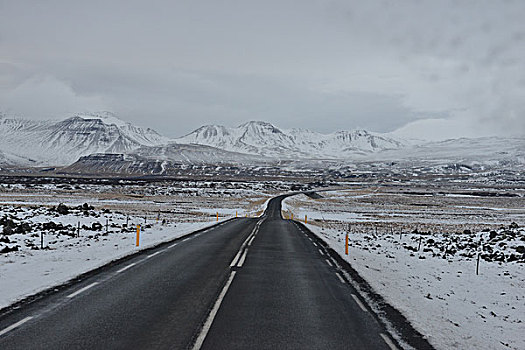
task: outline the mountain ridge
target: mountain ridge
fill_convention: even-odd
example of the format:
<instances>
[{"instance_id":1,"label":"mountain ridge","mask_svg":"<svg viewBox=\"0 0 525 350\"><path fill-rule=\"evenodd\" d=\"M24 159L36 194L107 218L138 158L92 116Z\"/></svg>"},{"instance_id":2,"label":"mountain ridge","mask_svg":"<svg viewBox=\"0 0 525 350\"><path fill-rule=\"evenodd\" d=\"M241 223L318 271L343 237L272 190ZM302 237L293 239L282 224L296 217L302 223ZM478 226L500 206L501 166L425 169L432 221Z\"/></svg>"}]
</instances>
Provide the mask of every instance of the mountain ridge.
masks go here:
<instances>
[{"instance_id":1,"label":"mountain ridge","mask_svg":"<svg viewBox=\"0 0 525 350\"><path fill-rule=\"evenodd\" d=\"M60 166L74 163L79 157L95 153L126 153L143 146L155 146L166 143L170 140L151 129L144 129L123 121L110 114L103 115L95 113L91 114L75 114L69 118L62 120L37 121L28 119L0 118L0 132L3 136L0 140L0 150L5 154L14 155L9 157L4 157L3 164L13 163L17 165L36 166Z\"/></svg>"},{"instance_id":2,"label":"mountain ridge","mask_svg":"<svg viewBox=\"0 0 525 350\"><path fill-rule=\"evenodd\" d=\"M295 128L291 129L281 129L267 122L259 121L250 121L235 127L226 127L222 125L205 125L182 137L173 140L178 143L191 143L211 146L242 153L255 154L271 157L290 159L298 157L309 158L325 158L332 159L351 158L355 156L378 152L389 149L397 149L407 145L404 140L362 130L339 131L327 134L320 133L306 129Z\"/></svg>"},{"instance_id":3,"label":"mountain ridge","mask_svg":"<svg viewBox=\"0 0 525 350\"><path fill-rule=\"evenodd\" d=\"M417 162L428 164L451 164L460 163L480 169L501 167L523 168L525 164L525 138L503 138L499 137L463 138L440 141L414 143L393 137L360 129L341 131L325 134L301 128L282 129L268 122L250 121L235 127L228 127L221 125L205 125L180 138L170 139L149 128L142 128L117 118L114 114L108 112L78 113L64 120L37 121L28 119L10 118L0 114L0 166L4 167L56 167L72 165L83 157L82 166L95 166L96 162L104 163L104 168L117 170L125 164L132 164L136 170L143 160L150 165L169 161L171 165L182 164L205 164L256 165L281 164L280 160L309 164L328 161L344 165L371 162L385 163L391 161ZM120 166L108 164L113 160L120 162ZM117 157L118 153L125 158Z\"/></svg>"}]
</instances>

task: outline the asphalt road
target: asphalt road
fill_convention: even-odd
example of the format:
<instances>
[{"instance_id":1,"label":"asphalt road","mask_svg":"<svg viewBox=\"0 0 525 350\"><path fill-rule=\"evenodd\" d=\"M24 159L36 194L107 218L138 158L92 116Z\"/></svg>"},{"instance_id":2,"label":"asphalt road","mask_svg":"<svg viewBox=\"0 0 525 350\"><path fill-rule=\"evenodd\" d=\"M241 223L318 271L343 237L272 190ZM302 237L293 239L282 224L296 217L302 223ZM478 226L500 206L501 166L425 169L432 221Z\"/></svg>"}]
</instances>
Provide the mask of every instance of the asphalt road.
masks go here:
<instances>
[{"instance_id":1,"label":"asphalt road","mask_svg":"<svg viewBox=\"0 0 525 350\"><path fill-rule=\"evenodd\" d=\"M11 312L0 319L0 349L304 349L388 349L395 346L387 332L375 319L357 293L345 279L326 252L295 222L281 219L280 206L282 196L270 201L264 217L253 219L241 218L226 222L208 230L146 252L108 268L75 284Z\"/></svg>"}]
</instances>

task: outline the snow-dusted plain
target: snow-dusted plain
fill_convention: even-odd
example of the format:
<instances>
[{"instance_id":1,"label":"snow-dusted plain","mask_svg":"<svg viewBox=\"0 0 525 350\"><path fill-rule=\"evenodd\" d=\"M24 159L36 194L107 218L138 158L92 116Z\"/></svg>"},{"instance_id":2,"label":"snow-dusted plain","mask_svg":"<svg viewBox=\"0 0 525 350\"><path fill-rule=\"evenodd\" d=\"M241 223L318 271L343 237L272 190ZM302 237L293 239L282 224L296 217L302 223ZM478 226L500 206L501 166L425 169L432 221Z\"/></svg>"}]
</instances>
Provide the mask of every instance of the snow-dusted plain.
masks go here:
<instances>
[{"instance_id":1,"label":"snow-dusted plain","mask_svg":"<svg viewBox=\"0 0 525 350\"><path fill-rule=\"evenodd\" d=\"M279 185L269 186L264 191L259 184L238 183L234 185L227 183L218 184L213 182L187 182L176 184L147 184L133 182L119 185L76 184L74 194L69 184L30 184L2 185L0 193L0 308L6 307L17 301L50 287L64 283L78 275L135 252L184 235L217 223L217 215L221 221L237 216L253 216L261 214L268 199ZM141 224L140 245L136 247L136 227Z\"/></svg>"},{"instance_id":2,"label":"snow-dusted plain","mask_svg":"<svg viewBox=\"0 0 525 350\"><path fill-rule=\"evenodd\" d=\"M323 198L312 199L302 195L286 199L282 215L303 219L308 216L308 227L350 263L355 270L388 302L402 312L421 333L438 349L525 349L525 239L523 198L485 199L457 196L437 198L430 196L411 196L386 190L321 192ZM348 232L350 239L349 255L345 255L345 236ZM478 251L480 255L479 275L475 275Z\"/></svg>"}]
</instances>

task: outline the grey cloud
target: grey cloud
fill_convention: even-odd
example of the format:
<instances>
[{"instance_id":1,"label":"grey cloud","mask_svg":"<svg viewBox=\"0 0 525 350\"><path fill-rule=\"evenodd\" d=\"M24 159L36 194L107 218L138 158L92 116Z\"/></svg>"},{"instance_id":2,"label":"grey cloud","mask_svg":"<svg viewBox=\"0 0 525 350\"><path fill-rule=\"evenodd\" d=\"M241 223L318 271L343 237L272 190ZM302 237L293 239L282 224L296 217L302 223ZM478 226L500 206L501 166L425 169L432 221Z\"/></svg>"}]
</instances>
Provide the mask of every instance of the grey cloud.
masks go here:
<instances>
[{"instance_id":1,"label":"grey cloud","mask_svg":"<svg viewBox=\"0 0 525 350\"><path fill-rule=\"evenodd\" d=\"M55 0L51 1L0 2L0 108L31 117L65 116L78 110L110 109L128 121L156 128L170 136L178 136L204 123L238 124L247 120L263 119L284 127L299 126L327 132L358 127L387 132L417 120L420 128L426 119L460 125L465 133L476 130L480 136L490 132L504 135L525 133L523 96L525 75L524 61L525 3L518 1L322 1L318 0L249 2L245 1L102 1L76 2Z\"/></svg>"}]
</instances>

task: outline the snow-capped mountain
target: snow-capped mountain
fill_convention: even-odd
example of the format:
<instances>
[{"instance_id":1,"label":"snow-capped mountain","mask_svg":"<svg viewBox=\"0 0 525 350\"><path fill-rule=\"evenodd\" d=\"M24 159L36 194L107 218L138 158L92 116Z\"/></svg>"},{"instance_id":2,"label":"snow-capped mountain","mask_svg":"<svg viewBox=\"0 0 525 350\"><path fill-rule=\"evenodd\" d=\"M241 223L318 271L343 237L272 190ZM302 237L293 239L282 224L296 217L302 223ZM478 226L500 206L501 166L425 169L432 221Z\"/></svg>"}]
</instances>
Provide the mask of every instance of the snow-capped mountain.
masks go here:
<instances>
[{"instance_id":1,"label":"snow-capped mountain","mask_svg":"<svg viewBox=\"0 0 525 350\"><path fill-rule=\"evenodd\" d=\"M155 146L165 143L169 140L150 129L144 129L118 119L112 114L107 112L87 114L78 114L70 118L59 121L38 121L19 119L0 118L0 151L11 156L5 158L18 165L66 165L75 162L79 157L95 153L125 153L143 146Z\"/></svg>"},{"instance_id":2,"label":"snow-capped mountain","mask_svg":"<svg viewBox=\"0 0 525 350\"><path fill-rule=\"evenodd\" d=\"M293 129L287 130L278 128L269 123L257 121L252 121L233 128L216 125L204 126L183 137L176 139L177 143L206 145L224 149L229 151L261 155L269 157L284 158L311 158L344 159L377 152L389 149L397 149L403 147L405 143L401 140L362 130L342 131L329 134L323 134L303 129Z\"/></svg>"}]
</instances>

